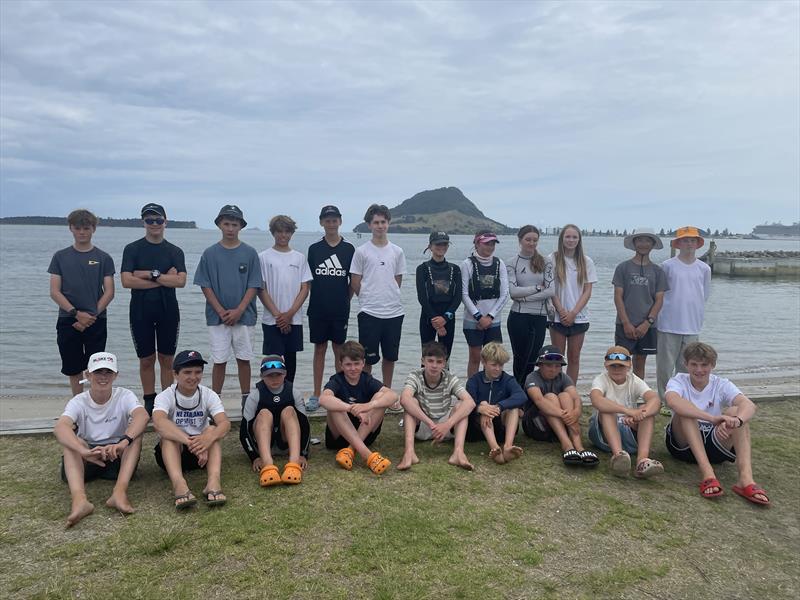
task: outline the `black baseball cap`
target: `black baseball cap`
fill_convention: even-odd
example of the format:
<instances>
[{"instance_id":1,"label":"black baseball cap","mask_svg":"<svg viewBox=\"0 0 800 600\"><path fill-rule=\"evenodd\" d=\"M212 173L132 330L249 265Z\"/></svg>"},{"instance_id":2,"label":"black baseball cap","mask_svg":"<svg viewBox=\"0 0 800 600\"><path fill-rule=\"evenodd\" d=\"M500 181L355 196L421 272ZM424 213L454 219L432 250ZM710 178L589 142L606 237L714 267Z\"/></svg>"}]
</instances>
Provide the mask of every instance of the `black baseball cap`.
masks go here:
<instances>
[{"instance_id":1,"label":"black baseball cap","mask_svg":"<svg viewBox=\"0 0 800 600\"><path fill-rule=\"evenodd\" d=\"M333 216L341 218L342 215L337 207L333 205L325 205L321 210L319 218L320 219Z\"/></svg>"},{"instance_id":2,"label":"black baseball cap","mask_svg":"<svg viewBox=\"0 0 800 600\"><path fill-rule=\"evenodd\" d=\"M218 225L220 220L225 217L234 218L240 220L242 224L242 228L246 227L247 223L244 218L241 210L238 206L234 205L224 205L220 210L218 215L214 221L215 225Z\"/></svg>"},{"instance_id":3,"label":"black baseball cap","mask_svg":"<svg viewBox=\"0 0 800 600\"><path fill-rule=\"evenodd\" d=\"M446 232L442 231L432 231L429 237L429 244L433 244L447 242L449 243L449 236Z\"/></svg>"},{"instance_id":4,"label":"black baseball cap","mask_svg":"<svg viewBox=\"0 0 800 600\"><path fill-rule=\"evenodd\" d=\"M158 215L166 219L166 214L165 209L161 205L154 203L148 203L141 209L141 213L142 219L146 214L150 213Z\"/></svg>"},{"instance_id":5,"label":"black baseball cap","mask_svg":"<svg viewBox=\"0 0 800 600\"><path fill-rule=\"evenodd\" d=\"M177 372L181 367L190 366L194 366L207 364L207 363L199 352L194 350L185 350L178 353L173 360L173 369Z\"/></svg>"}]
</instances>

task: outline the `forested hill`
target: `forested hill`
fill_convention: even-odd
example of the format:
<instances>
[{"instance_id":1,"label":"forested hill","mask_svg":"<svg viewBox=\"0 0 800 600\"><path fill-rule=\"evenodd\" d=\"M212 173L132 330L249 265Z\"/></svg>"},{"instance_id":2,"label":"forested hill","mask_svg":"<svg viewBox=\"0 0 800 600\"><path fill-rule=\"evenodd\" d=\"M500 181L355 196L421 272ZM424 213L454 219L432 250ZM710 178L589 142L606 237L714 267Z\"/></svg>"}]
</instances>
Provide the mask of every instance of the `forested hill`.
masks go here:
<instances>
[{"instance_id":1,"label":"forested hill","mask_svg":"<svg viewBox=\"0 0 800 600\"><path fill-rule=\"evenodd\" d=\"M478 229L487 228L499 234L513 234L516 230L487 217L457 187L447 187L418 193L390 210L392 218L389 232L402 233L428 233L434 230L440 230L455 234L474 234ZM366 223L361 223L353 230L357 232L369 232Z\"/></svg>"}]
</instances>

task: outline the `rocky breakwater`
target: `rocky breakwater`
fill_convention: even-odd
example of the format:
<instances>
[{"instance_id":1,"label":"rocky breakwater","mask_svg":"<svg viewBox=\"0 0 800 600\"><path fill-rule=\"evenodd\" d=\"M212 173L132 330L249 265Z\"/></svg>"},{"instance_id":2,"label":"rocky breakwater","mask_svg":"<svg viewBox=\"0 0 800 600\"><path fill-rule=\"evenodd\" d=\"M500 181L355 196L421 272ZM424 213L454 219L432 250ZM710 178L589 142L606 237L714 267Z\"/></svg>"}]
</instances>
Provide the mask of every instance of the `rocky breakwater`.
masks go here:
<instances>
[{"instance_id":1,"label":"rocky breakwater","mask_svg":"<svg viewBox=\"0 0 800 600\"><path fill-rule=\"evenodd\" d=\"M712 268L713 274L743 277L800 277L800 251L774 251L764 250L762 251L721 252L710 253L707 261Z\"/></svg>"}]
</instances>

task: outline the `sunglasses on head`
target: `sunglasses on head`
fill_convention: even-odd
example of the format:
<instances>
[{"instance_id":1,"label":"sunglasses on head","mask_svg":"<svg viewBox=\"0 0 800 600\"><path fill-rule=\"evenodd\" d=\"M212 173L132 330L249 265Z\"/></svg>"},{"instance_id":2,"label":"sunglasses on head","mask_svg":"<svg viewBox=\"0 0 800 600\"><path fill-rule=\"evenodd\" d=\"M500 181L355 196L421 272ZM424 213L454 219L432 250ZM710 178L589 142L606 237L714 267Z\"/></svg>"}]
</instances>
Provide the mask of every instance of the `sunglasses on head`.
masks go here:
<instances>
[{"instance_id":1,"label":"sunglasses on head","mask_svg":"<svg viewBox=\"0 0 800 600\"><path fill-rule=\"evenodd\" d=\"M280 361L269 361L262 363L261 368L262 370L267 369L284 369L286 368L284 363Z\"/></svg>"},{"instance_id":2,"label":"sunglasses on head","mask_svg":"<svg viewBox=\"0 0 800 600\"><path fill-rule=\"evenodd\" d=\"M165 221L165 219L158 217L160 218L145 218L144 221L147 225L154 225L152 224L162 225Z\"/></svg>"},{"instance_id":3,"label":"sunglasses on head","mask_svg":"<svg viewBox=\"0 0 800 600\"><path fill-rule=\"evenodd\" d=\"M612 360L631 361L631 356L621 353L610 353L605 356L605 360Z\"/></svg>"},{"instance_id":4,"label":"sunglasses on head","mask_svg":"<svg viewBox=\"0 0 800 600\"><path fill-rule=\"evenodd\" d=\"M559 362L563 362L564 358L562 354L558 353L546 353L548 354L543 354L538 357L538 361Z\"/></svg>"}]
</instances>

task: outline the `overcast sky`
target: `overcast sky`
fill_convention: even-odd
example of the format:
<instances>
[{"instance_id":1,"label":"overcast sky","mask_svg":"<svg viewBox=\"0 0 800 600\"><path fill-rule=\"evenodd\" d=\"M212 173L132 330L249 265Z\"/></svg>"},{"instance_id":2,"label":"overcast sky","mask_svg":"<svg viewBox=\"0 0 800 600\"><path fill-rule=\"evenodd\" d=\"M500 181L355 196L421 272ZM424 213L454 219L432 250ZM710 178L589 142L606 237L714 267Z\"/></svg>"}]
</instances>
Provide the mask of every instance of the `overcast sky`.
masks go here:
<instances>
[{"instance_id":1,"label":"overcast sky","mask_svg":"<svg viewBox=\"0 0 800 600\"><path fill-rule=\"evenodd\" d=\"M250 223L263 228L272 214L290 213L304 230L318 229L317 215L322 204L337 203L350 230L373 201L393 206L421 190L457 185L487 216L516 227L527 222L547 226L573 222L587 228L675 227L690 223L747 232L759 222L800 220L800 3L794 0L771 2L200 2L0 1L0 215L62 215L82 205L102 216L134 217L145 202L163 203L172 219L191 219L208 228L222 203L238 203Z\"/></svg>"}]
</instances>

